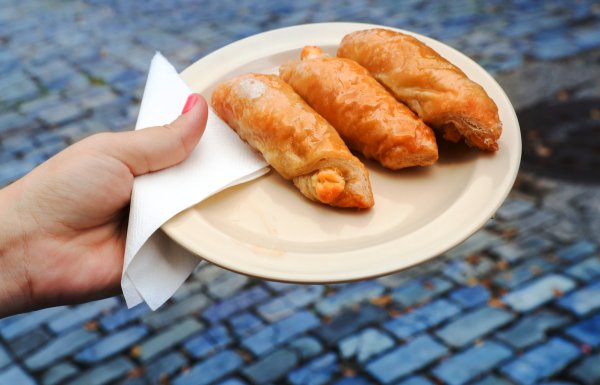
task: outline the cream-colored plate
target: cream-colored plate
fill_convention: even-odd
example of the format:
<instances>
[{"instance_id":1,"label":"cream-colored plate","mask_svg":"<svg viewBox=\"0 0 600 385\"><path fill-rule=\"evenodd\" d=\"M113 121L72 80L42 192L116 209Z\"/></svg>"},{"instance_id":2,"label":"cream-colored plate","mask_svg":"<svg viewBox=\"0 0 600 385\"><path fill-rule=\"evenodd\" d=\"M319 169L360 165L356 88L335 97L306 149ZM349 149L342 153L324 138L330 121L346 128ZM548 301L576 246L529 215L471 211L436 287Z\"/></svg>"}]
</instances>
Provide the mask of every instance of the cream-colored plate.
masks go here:
<instances>
[{"instance_id":1,"label":"cream-colored plate","mask_svg":"<svg viewBox=\"0 0 600 385\"><path fill-rule=\"evenodd\" d=\"M163 229L172 239L199 256L219 266L256 277L290 282L319 283L358 280L382 275L407 268L437 256L469 237L492 216L507 196L517 175L521 152L519 125L514 111L502 88L480 66L459 52L435 40L402 30L420 39L463 70L469 77L483 86L498 106L504 130L499 144L501 149L493 155L469 149L465 146L440 143L440 161L433 167L393 172L384 169L372 162L366 162L371 178L376 206L366 211L335 209L306 200L293 186L273 171L257 180L229 189L179 214L164 225ZM379 26L353 23L323 23L296 26L263 33L233 43L205 57L183 71L182 76L193 89L209 99L216 84L235 75L251 72L275 72L278 66L286 61L298 58L303 45L317 45L333 55L343 36L350 32Z\"/></svg>"}]
</instances>

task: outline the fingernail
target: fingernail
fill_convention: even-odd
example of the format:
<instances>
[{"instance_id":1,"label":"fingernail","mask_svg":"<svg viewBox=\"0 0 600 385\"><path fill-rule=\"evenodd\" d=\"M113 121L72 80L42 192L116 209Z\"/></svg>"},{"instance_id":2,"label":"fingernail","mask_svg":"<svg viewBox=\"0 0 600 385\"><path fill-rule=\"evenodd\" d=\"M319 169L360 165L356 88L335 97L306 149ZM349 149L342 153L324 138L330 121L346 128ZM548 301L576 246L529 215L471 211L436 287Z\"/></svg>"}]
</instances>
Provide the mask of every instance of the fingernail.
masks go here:
<instances>
[{"instance_id":1,"label":"fingernail","mask_svg":"<svg viewBox=\"0 0 600 385\"><path fill-rule=\"evenodd\" d=\"M193 93L194 94L190 94L183 108L182 113L183 114L187 113L190 109L191 110L198 100L199 98L197 94Z\"/></svg>"}]
</instances>

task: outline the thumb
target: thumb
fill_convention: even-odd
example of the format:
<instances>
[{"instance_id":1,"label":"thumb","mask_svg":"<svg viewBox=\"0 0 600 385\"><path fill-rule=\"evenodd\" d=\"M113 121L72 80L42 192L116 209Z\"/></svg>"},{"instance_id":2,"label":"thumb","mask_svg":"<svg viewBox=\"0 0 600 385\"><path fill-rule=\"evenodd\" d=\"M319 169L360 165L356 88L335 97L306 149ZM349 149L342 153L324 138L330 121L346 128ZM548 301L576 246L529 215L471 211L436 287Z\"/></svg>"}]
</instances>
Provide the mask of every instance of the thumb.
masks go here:
<instances>
[{"instance_id":1,"label":"thumb","mask_svg":"<svg viewBox=\"0 0 600 385\"><path fill-rule=\"evenodd\" d=\"M189 96L181 114L176 120L163 126L152 127L139 130L120 133L113 136L105 149L110 155L118 159L128 166L134 176L140 175L170 167L179 163L186 159L195 147L203 133L206 125L208 109L205 99L201 95L193 93Z\"/></svg>"}]
</instances>

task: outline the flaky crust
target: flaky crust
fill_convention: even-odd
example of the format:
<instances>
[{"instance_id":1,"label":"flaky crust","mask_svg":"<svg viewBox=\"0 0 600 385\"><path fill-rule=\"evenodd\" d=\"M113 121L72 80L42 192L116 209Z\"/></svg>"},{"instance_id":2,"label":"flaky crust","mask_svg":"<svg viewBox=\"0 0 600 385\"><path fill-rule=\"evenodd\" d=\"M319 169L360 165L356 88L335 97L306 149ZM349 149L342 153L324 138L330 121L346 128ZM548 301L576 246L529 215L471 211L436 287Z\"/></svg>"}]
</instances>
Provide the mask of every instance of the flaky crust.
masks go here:
<instances>
[{"instance_id":1,"label":"flaky crust","mask_svg":"<svg viewBox=\"0 0 600 385\"><path fill-rule=\"evenodd\" d=\"M373 198L367 170L361 162L352 154L334 129L296 94L293 89L276 75L248 74L234 78L219 85L213 93L211 104L216 113L237 132L240 137L261 153L269 164L286 179L291 180L306 197L334 206L367 208L373 206Z\"/></svg>"},{"instance_id":2,"label":"flaky crust","mask_svg":"<svg viewBox=\"0 0 600 385\"><path fill-rule=\"evenodd\" d=\"M355 60L367 69L401 101L405 103L429 125L444 132L444 137L449 140L457 141L464 137L467 143L485 150L494 151L498 149L497 143L502 130L497 107L481 86L471 80L459 69L443 58L435 51L415 38L398 32L384 29L371 29L350 33L344 37L337 53L338 56Z\"/></svg>"},{"instance_id":3,"label":"flaky crust","mask_svg":"<svg viewBox=\"0 0 600 385\"><path fill-rule=\"evenodd\" d=\"M383 166L393 169L415 166L425 166L433 164L438 158L437 144L432 130L408 108L399 102L374 79L367 70L351 60L324 55L320 47L306 46L302 52L302 60L288 63L280 67L280 75L300 96L335 128L349 147L362 153L367 157L377 159Z\"/></svg>"}]
</instances>

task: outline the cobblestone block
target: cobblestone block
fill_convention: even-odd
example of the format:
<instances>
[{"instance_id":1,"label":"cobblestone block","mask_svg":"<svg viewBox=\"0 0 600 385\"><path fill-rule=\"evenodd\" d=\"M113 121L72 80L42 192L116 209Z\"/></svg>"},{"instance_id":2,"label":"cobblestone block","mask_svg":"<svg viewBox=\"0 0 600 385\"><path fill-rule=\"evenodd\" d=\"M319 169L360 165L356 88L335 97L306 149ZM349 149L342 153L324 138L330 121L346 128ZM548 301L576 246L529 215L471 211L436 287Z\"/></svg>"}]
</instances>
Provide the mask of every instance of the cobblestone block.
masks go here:
<instances>
[{"instance_id":1,"label":"cobblestone block","mask_svg":"<svg viewBox=\"0 0 600 385\"><path fill-rule=\"evenodd\" d=\"M25 138L21 136L10 136L4 138L2 143L4 148L11 151L12 155L20 158L25 156L29 152L34 151L36 148L34 141L30 138Z\"/></svg>"},{"instance_id":2,"label":"cobblestone block","mask_svg":"<svg viewBox=\"0 0 600 385\"><path fill-rule=\"evenodd\" d=\"M476 285L472 286L468 286L462 287L451 292L449 296L452 300L456 302L464 308L468 309L485 303L489 300L490 296L488 289L481 285Z\"/></svg>"},{"instance_id":3,"label":"cobblestone block","mask_svg":"<svg viewBox=\"0 0 600 385\"><path fill-rule=\"evenodd\" d=\"M51 126L55 126L67 123L83 117L84 112L80 106L74 103L65 102L58 106L53 108L49 108L38 112L37 117L47 124Z\"/></svg>"},{"instance_id":4,"label":"cobblestone block","mask_svg":"<svg viewBox=\"0 0 600 385\"><path fill-rule=\"evenodd\" d=\"M100 320L100 324L104 330L109 331L113 331L122 326L133 320L137 319L145 314L150 311L150 308L144 303L129 309L124 305L118 309L113 309L113 312L107 315L103 316Z\"/></svg>"},{"instance_id":5,"label":"cobblestone block","mask_svg":"<svg viewBox=\"0 0 600 385\"><path fill-rule=\"evenodd\" d=\"M394 346L394 342L392 338L378 330L373 328L368 328L345 338L339 341L338 345L342 358L349 359L347 358L355 357L359 363L365 362L370 358L377 355Z\"/></svg>"},{"instance_id":6,"label":"cobblestone block","mask_svg":"<svg viewBox=\"0 0 600 385\"><path fill-rule=\"evenodd\" d=\"M589 49L598 47L600 44L600 39L598 36L597 32L600 27L596 21L595 25L588 28L580 28L570 31L570 33L573 37L574 44L583 49Z\"/></svg>"},{"instance_id":7,"label":"cobblestone block","mask_svg":"<svg viewBox=\"0 0 600 385\"><path fill-rule=\"evenodd\" d=\"M57 94L48 94L48 95L30 100L21 104L19 108L20 112L30 115L34 114L40 111L51 108L56 108L60 106L63 102L62 98Z\"/></svg>"},{"instance_id":8,"label":"cobblestone block","mask_svg":"<svg viewBox=\"0 0 600 385\"><path fill-rule=\"evenodd\" d=\"M244 337L251 334L259 329L263 326L263 322L256 316L248 312L245 312L233 317L229 319L229 323L235 334L239 337Z\"/></svg>"},{"instance_id":9,"label":"cobblestone block","mask_svg":"<svg viewBox=\"0 0 600 385\"><path fill-rule=\"evenodd\" d=\"M207 286L209 292L214 298L221 299L229 297L235 293L247 283L249 279L247 276L230 272L226 272L218 277L219 278L212 282Z\"/></svg>"},{"instance_id":10,"label":"cobblestone block","mask_svg":"<svg viewBox=\"0 0 600 385\"><path fill-rule=\"evenodd\" d=\"M53 366L46 371L42 376L41 381L43 385L55 385L63 383L67 380L72 377L79 372L78 368L72 364L67 362L62 362L58 364Z\"/></svg>"},{"instance_id":11,"label":"cobblestone block","mask_svg":"<svg viewBox=\"0 0 600 385\"><path fill-rule=\"evenodd\" d=\"M309 336L302 336L293 341L287 346L292 350L303 360L311 358L321 353L323 349L320 342L316 338Z\"/></svg>"},{"instance_id":12,"label":"cobblestone block","mask_svg":"<svg viewBox=\"0 0 600 385\"><path fill-rule=\"evenodd\" d=\"M138 81L139 82L144 81L144 77L143 74L135 69L129 68L125 68L120 72L115 73L107 79L109 84L119 83L124 82Z\"/></svg>"},{"instance_id":13,"label":"cobblestone block","mask_svg":"<svg viewBox=\"0 0 600 385\"><path fill-rule=\"evenodd\" d=\"M400 385L433 385L435 384L426 378L421 376L412 376L404 380L397 384Z\"/></svg>"},{"instance_id":14,"label":"cobblestone block","mask_svg":"<svg viewBox=\"0 0 600 385\"><path fill-rule=\"evenodd\" d=\"M382 308L370 305L363 306L359 309L348 310L339 315L330 322L330 323L323 325L314 331L318 336L329 344L333 344L343 337L347 336L371 323L377 323L383 321L387 316L387 312Z\"/></svg>"},{"instance_id":15,"label":"cobblestone block","mask_svg":"<svg viewBox=\"0 0 600 385\"><path fill-rule=\"evenodd\" d=\"M437 331L436 334L448 344L454 347L461 348L510 322L514 316L510 313L504 310L490 307L483 307L461 316Z\"/></svg>"},{"instance_id":16,"label":"cobblestone block","mask_svg":"<svg viewBox=\"0 0 600 385\"><path fill-rule=\"evenodd\" d=\"M19 366L14 365L7 367L7 369L0 371L0 384L29 385L37 385L33 378Z\"/></svg>"},{"instance_id":17,"label":"cobblestone block","mask_svg":"<svg viewBox=\"0 0 600 385\"><path fill-rule=\"evenodd\" d=\"M491 375L486 377L480 381L477 382L473 385L512 385L512 383L505 379L497 376L495 375Z\"/></svg>"},{"instance_id":18,"label":"cobblestone block","mask_svg":"<svg viewBox=\"0 0 600 385\"><path fill-rule=\"evenodd\" d=\"M554 329L559 328L565 325L570 321L569 317L548 311L543 311L522 318L514 325L508 329L497 334L495 337L517 349L522 349L531 346L544 340L548 331Z\"/></svg>"},{"instance_id":19,"label":"cobblestone block","mask_svg":"<svg viewBox=\"0 0 600 385\"><path fill-rule=\"evenodd\" d=\"M65 145L65 139L60 133L55 130L48 130L37 134L32 140L35 146L40 147L46 147L46 146L50 147L55 144Z\"/></svg>"},{"instance_id":20,"label":"cobblestone block","mask_svg":"<svg viewBox=\"0 0 600 385\"><path fill-rule=\"evenodd\" d=\"M53 318L61 315L66 307L55 307L36 311L29 313L14 316L2 319L0 319L0 333L2 337L8 340L11 340L26 333Z\"/></svg>"},{"instance_id":21,"label":"cobblestone block","mask_svg":"<svg viewBox=\"0 0 600 385\"><path fill-rule=\"evenodd\" d=\"M544 210L536 210L533 214L529 215L524 218L520 219L517 223L518 230L522 233L527 233L532 231L543 226L546 226L555 222L558 220L558 216L556 213Z\"/></svg>"},{"instance_id":22,"label":"cobblestone block","mask_svg":"<svg viewBox=\"0 0 600 385\"><path fill-rule=\"evenodd\" d=\"M561 275L555 274L549 274L538 279L517 290L511 292L503 297L503 301L517 311L524 312L532 310L540 306L556 297L571 290L575 287L575 283L570 279Z\"/></svg>"},{"instance_id":23,"label":"cobblestone block","mask_svg":"<svg viewBox=\"0 0 600 385\"><path fill-rule=\"evenodd\" d=\"M81 74L76 72L73 72L59 76L51 77L42 81L42 85L47 89L53 92L59 92L63 91L70 92L86 89L91 86L89 79Z\"/></svg>"},{"instance_id":24,"label":"cobblestone block","mask_svg":"<svg viewBox=\"0 0 600 385\"><path fill-rule=\"evenodd\" d=\"M194 358L200 358L213 353L228 345L232 341L227 330L223 325L216 325L205 331L201 334L191 338L184 343L184 347Z\"/></svg>"},{"instance_id":25,"label":"cobblestone block","mask_svg":"<svg viewBox=\"0 0 600 385\"><path fill-rule=\"evenodd\" d=\"M122 102L116 94L107 86L94 86L76 94L75 95L80 102L83 109L93 109L117 102Z\"/></svg>"},{"instance_id":26,"label":"cobblestone block","mask_svg":"<svg viewBox=\"0 0 600 385\"><path fill-rule=\"evenodd\" d=\"M416 371L435 361L437 359L447 353L447 349L427 335L418 337L404 345L399 347L368 364L365 369L379 381L385 384L389 384L403 376Z\"/></svg>"},{"instance_id":27,"label":"cobblestone block","mask_svg":"<svg viewBox=\"0 0 600 385\"><path fill-rule=\"evenodd\" d=\"M494 277L493 281L495 284L506 288L513 289L531 279L541 275L555 268L555 265L542 258L536 258L530 259L518 265L509 270L501 272Z\"/></svg>"},{"instance_id":28,"label":"cobblestone block","mask_svg":"<svg viewBox=\"0 0 600 385\"><path fill-rule=\"evenodd\" d=\"M495 265L489 258L481 257L476 260L478 261L473 263L462 260L456 260L449 263L443 271L443 274L457 283L462 284L466 284L474 279L477 279L487 274L494 269Z\"/></svg>"},{"instance_id":29,"label":"cobblestone block","mask_svg":"<svg viewBox=\"0 0 600 385\"><path fill-rule=\"evenodd\" d=\"M164 327L170 325L180 319L193 314L200 314L202 310L211 302L204 294L197 293L179 302L174 303L158 312L147 313L143 318L143 322L155 329L159 329Z\"/></svg>"},{"instance_id":30,"label":"cobblestone block","mask_svg":"<svg viewBox=\"0 0 600 385\"><path fill-rule=\"evenodd\" d=\"M558 304L562 307L570 311L579 316L584 316L600 308L600 282L596 282L571 293L565 296L558 301Z\"/></svg>"},{"instance_id":31,"label":"cobblestone block","mask_svg":"<svg viewBox=\"0 0 600 385\"><path fill-rule=\"evenodd\" d=\"M121 357L96 366L80 375L80 376L69 382L68 385L104 385L124 375L135 368L132 362L126 358Z\"/></svg>"},{"instance_id":32,"label":"cobblestone block","mask_svg":"<svg viewBox=\"0 0 600 385\"><path fill-rule=\"evenodd\" d=\"M451 289L452 284L441 278L434 277L430 278L424 278L416 279L405 285L399 287L391 292L395 301L404 306L409 307L417 304L426 302L443 293Z\"/></svg>"},{"instance_id":33,"label":"cobblestone block","mask_svg":"<svg viewBox=\"0 0 600 385\"><path fill-rule=\"evenodd\" d=\"M18 84L14 84L11 86L1 86L4 91L0 97L0 102L4 102L8 104L12 104L20 101L34 99L40 95L39 90L35 83L28 79L22 79Z\"/></svg>"},{"instance_id":34,"label":"cobblestone block","mask_svg":"<svg viewBox=\"0 0 600 385\"><path fill-rule=\"evenodd\" d=\"M529 200L521 199L510 199L504 204L499 208L495 215L499 219L505 221L512 221L523 217L532 213L535 209L535 203Z\"/></svg>"},{"instance_id":35,"label":"cobblestone block","mask_svg":"<svg viewBox=\"0 0 600 385\"><path fill-rule=\"evenodd\" d=\"M446 252L446 256L452 259L457 258L464 258L482 251L483 250L493 247L503 242L501 238L490 231L484 230L480 230L461 244Z\"/></svg>"},{"instance_id":36,"label":"cobblestone block","mask_svg":"<svg viewBox=\"0 0 600 385\"><path fill-rule=\"evenodd\" d=\"M511 350L503 345L489 341L479 344L463 352L454 355L434 368L432 372L439 378L449 385L461 385L466 383L495 367L503 361L512 356Z\"/></svg>"},{"instance_id":37,"label":"cobblestone block","mask_svg":"<svg viewBox=\"0 0 600 385\"><path fill-rule=\"evenodd\" d=\"M254 384L266 384L280 379L283 377L298 364L298 358L295 352L287 348L279 349L261 358L256 362L244 368L243 371L244 375L250 379Z\"/></svg>"},{"instance_id":38,"label":"cobblestone block","mask_svg":"<svg viewBox=\"0 0 600 385\"><path fill-rule=\"evenodd\" d=\"M248 349L256 355L261 355L267 352L298 335L318 326L320 321L311 313L306 311L301 311L291 316L268 325L254 334L242 340L241 345Z\"/></svg>"},{"instance_id":39,"label":"cobblestone block","mask_svg":"<svg viewBox=\"0 0 600 385\"><path fill-rule=\"evenodd\" d=\"M0 370L2 369L10 363L11 363L12 360L5 348L0 344Z\"/></svg>"},{"instance_id":40,"label":"cobblestone block","mask_svg":"<svg viewBox=\"0 0 600 385\"><path fill-rule=\"evenodd\" d=\"M582 383L588 385L594 385L600 383L600 353L586 358L580 363L573 368L570 372L571 375Z\"/></svg>"},{"instance_id":41,"label":"cobblestone block","mask_svg":"<svg viewBox=\"0 0 600 385\"><path fill-rule=\"evenodd\" d=\"M268 301L256 308L258 312L267 322L272 322L290 315L300 308L308 305L319 299L324 290L324 285L312 285L310 286L303 286L292 290L280 296Z\"/></svg>"},{"instance_id":42,"label":"cobblestone block","mask_svg":"<svg viewBox=\"0 0 600 385\"><path fill-rule=\"evenodd\" d=\"M508 364L501 367L501 372L520 385L528 385L536 383L553 375L572 362L581 355L580 349L560 338L553 338L546 343L532 349Z\"/></svg>"},{"instance_id":43,"label":"cobblestone block","mask_svg":"<svg viewBox=\"0 0 600 385\"><path fill-rule=\"evenodd\" d=\"M554 242L548 238L543 236L535 234L517 238L515 241L521 249L526 252L520 256L524 257L527 256L527 257L539 254L542 254L547 251L554 247Z\"/></svg>"},{"instance_id":44,"label":"cobblestone block","mask_svg":"<svg viewBox=\"0 0 600 385\"><path fill-rule=\"evenodd\" d=\"M87 363L95 363L122 351L130 347L148 334L148 330L146 326L142 325L136 325L138 326L133 326L103 338L99 341L90 346L87 347L75 355L75 359L80 362Z\"/></svg>"},{"instance_id":45,"label":"cobblestone block","mask_svg":"<svg viewBox=\"0 0 600 385\"><path fill-rule=\"evenodd\" d=\"M572 38L565 36L559 36L553 35L547 38L545 37L539 42L535 41L532 45L531 49L531 53L535 59L548 61L560 59L578 53L579 49L574 43Z\"/></svg>"},{"instance_id":46,"label":"cobblestone block","mask_svg":"<svg viewBox=\"0 0 600 385\"><path fill-rule=\"evenodd\" d=\"M213 304L204 311L202 315L204 318L213 323L218 322L238 312L246 309L265 300L269 295L267 291L260 286L254 286L254 287L244 290L229 298L221 302Z\"/></svg>"},{"instance_id":47,"label":"cobblestone block","mask_svg":"<svg viewBox=\"0 0 600 385\"><path fill-rule=\"evenodd\" d=\"M119 64L115 61L106 57L103 61L95 61L87 63L81 63L81 67L88 76L94 78L95 84L108 84L108 79L115 76L123 70L123 66Z\"/></svg>"},{"instance_id":48,"label":"cobblestone block","mask_svg":"<svg viewBox=\"0 0 600 385\"><path fill-rule=\"evenodd\" d=\"M173 300L177 302L181 301L197 293L202 289L204 285L201 281L193 280L188 280L180 287L172 297Z\"/></svg>"},{"instance_id":49,"label":"cobblestone block","mask_svg":"<svg viewBox=\"0 0 600 385\"><path fill-rule=\"evenodd\" d=\"M504 243L506 244L501 244L491 249L490 252L494 255L505 261L514 262L523 257L524 254L526 254L526 251L522 249L517 245L513 243Z\"/></svg>"},{"instance_id":50,"label":"cobblestone block","mask_svg":"<svg viewBox=\"0 0 600 385\"><path fill-rule=\"evenodd\" d=\"M5 111L0 116L0 141L4 146L4 140L9 137L19 137L22 135L30 132L39 130L39 123L31 118L21 113ZM9 145L5 145L5 149L8 149Z\"/></svg>"},{"instance_id":51,"label":"cobblestone block","mask_svg":"<svg viewBox=\"0 0 600 385\"><path fill-rule=\"evenodd\" d=\"M194 319L186 319L149 338L139 345L139 358L142 362L146 362L157 356L161 353L177 345L192 335L203 329L203 325Z\"/></svg>"},{"instance_id":52,"label":"cobblestone block","mask_svg":"<svg viewBox=\"0 0 600 385\"><path fill-rule=\"evenodd\" d=\"M556 255L562 259L568 261L573 261L578 260L584 257L589 256L597 252L597 246L592 242L587 240L583 240L574 244L563 248L557 251Z\"/></svg>"},{"instance_id":53,"label":"cobblestone block","mask_svg":"<svg viewBox=\"0 0 600 385\"><path fill-rule=\"evenodd\" d=\"M600 345L600 315L597 315L582 321L576 324L571 326L566 330L567 334L584 344L596 347Z\"/></svg>"},{"instance_id":54,"label":"cobblestone block","mask_svg":"<svg viewBox=\"0 0 600 385\"><path fill-rule=\"evenodd\" d=\"M544 228L544 232L549 235L554 239L562 243L571 243L576 241L580 237L581 231L581 225L577 220L569 218L563 218L562 220L550 226Z\"/></svg>"},{"instance_id":55,"label":"cobblestone block","mask_svg":"<svg viewBox=\"0 0 600 385\"><path fill-rule=\"evenodd\" d=\"M188 364L188 362L184 355L178 352L171 352L162 356L146 365L145 377L152 383L161 383L166 382L166 378L176 373L179 369Z\"/></svg>"},{"instance_id":56,"label":"cobblestone block","mask_svg":"<svg viewBox=\"0 0 600 385\"><path fill-rule=\"evenodd\" d=\"M567 274L582 281L586 282L596 278L600 278L600 258L593 256L578 263L568 268L566 271Z\"/></svg>"},{"instance_id":57,"label":"cobblestone block","mask_svg":"<svg viewBox=\"0 0 600 385\"><path fill-rule=\"evenodd\" d=\"M367 299L381 295L385 289L379 282L370 280L346 285L338 292L324 298L321 301L317 302L315 308L320 314L330 316L339 313L342 309L361 302Z\"/></svg>"},{"instance_id":58,"label":"cobblestone block","mask_svg":"<svg viewBox=\"0 0 600 385\"><path fill-rule=\"evenodd\" d=\"M199 363L192 367L189 371L182 374L174 379L173 385L205 385L213 382L239 369L244 363L241 357L231 350L224 350Z\"/></svg>"},{"instance_id":59,"label":"cobblestone block","mask_svg":"<svg viewBox=\"0 0 600 385\"><path fill-rule=\"evenodd\" d=\"M30 356L26 358L24 362L26 367L33 371L40 370L61 359L68 356L83 347L97 340L100 336L95 332L89 331L82 329L77 329L54 339Z\"/></svg>"},{"instance_id":60,"label":"cobblestone block","mask_svg":"<svg viewBox=\"0 0 600 385\"><path fill-rule=\"evenodd\" d=\"M48 327L55 333L60 333L66 330L80 325L102 313L103 311L107 311L120 303L116 298L109 298L107 299L101 300L83 304L64 310L61 315L55 318L48 323Z\"/></svg>"},{"instance_id":61,"label":"cobblestone block","mask_svg":"<svg viewBox=\"0 0 600 385\"><path fill-rule=\"evenodd\" d=\"M339 371L339 366L335 353L328 353L315 359L314 359L301 367L292 371L288 376L289 382L295 385L321 385L327 383L336 372Z\"/></svg>"},{"instance_id":62,"label":"cobblestone block","mask_svg":"<svg viewBox=\"0 0 600 385\"><path fill-rule=\"evenodd\" d=\"M42 327L37 328L32 330L21 336L16 338L8 343L8 345L12 351L15 356L22 358L30 354L33 350L37 349L46 343L51 339L51 335Z\"/></svg>"},{"instance_id":63,"label":"cobblestone block","mask_svg":"<svg viewBox=\"0 0 600 385\"><path fill-rule=\"evenodd\" d=\"M399 338L406 339L411 336L443 322L459 313L461 309L452 303L444 299L440 299L386 322L383 326Z\"/></svg>"}]
</instances>

